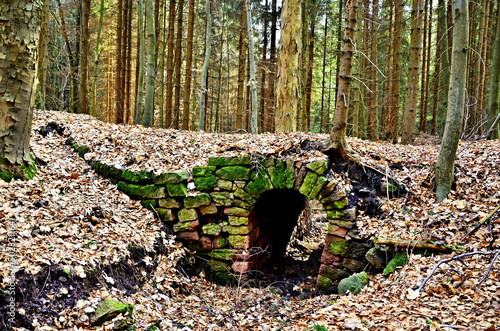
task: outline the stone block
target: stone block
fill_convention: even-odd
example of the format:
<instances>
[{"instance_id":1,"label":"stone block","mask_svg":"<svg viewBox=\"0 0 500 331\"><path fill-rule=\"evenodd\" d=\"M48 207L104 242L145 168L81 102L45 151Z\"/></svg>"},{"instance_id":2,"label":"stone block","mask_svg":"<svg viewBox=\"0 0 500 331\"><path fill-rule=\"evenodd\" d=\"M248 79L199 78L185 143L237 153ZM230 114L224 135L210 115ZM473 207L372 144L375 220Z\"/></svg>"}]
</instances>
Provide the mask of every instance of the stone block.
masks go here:
<instances>
[{"instance_id":1,"label":"stone block","mask_svg":"<svg viewBox=\"0 0 500 331\"><path fill-rule=\"evenodd\" d=\"M319 272L320 276L321 275L329 278L333 280L339 280L347 277L351 274L347 270L340 267L336 268L329 267L321 265Z\"/></svg>"},{"instance_id":2,"label":"stone block","mask_svg":"<svg viewBox=\"0 0 500 331\"><path fill-rule=\"evenodd\" d=\"M246 225L240 226L227 225L223 227L223 231L233 235L246 235L250 233L252 229L252 225L250 224Z\"/></svg>"},{"instance_id":3,"label":"stone block","mask_svg":"<svg viewBox=\"0 0 500 331\"><path fill-rule=\"evenodd\" d=\"M324 177L319 176L315 184L312 188L308 196L310 199L315 199L318 195L323 186L329 181Z\"/></svg>"},{"instance_id":4,"label":"stone block","mask_svg":"<svg viewBox=\"0 0 500 331\"><path fill-rule=\"evenodd\" d=\"M322 175L328 170L329 166L328 161L326 160L319 160L310 163L306 165L306 167L319 175Z\"/></svg>"},{"instance_id":5,"label":"stone block","mask_svg":"<svg viewBox=\"0 0 500 331\"><path fill-rule=\"evenodd\" d=\"M253 205L256 201L256 199L246 192L241 188L237 188L234 193L234 196L237 197L246 202Z\"/></svg>"},{"instance_id":6,"label":"stone block","mask_svg":"<svg viewBox=\"0 0 500 331\"><path fill-rule=\"evenodd\" d=\"M217 249L226 247L229 243L228 238L227 236L217 236L213 238L213 247Z\"/></svg>"},{"instance_id":7,"label":"stone block","mask_svg":"<svg viewBox=\"0 0 500 331\"><path fill-rule=\"evenodd\" d=\"M387 251L382 250L381 248L376 246L369 249L367 253L365 255L366 260L376 269L379 270L383 269L386 266L387 262Z\"/></svg>"},{"instance_id":8,"label":"stone block","mask_svg":"<svg viewBox=\"0 0 500 331\"><path fill-rule=\"evenodd\" d=\"M246 186L247 182L245 181L234 181L234 187L235 185L234 189L238 188L242 188L242 189Z\"/></svg>"},{"instance_id":9,"label":"stone block","mask_svg":"<svg viewBox=\"0 0 500 331\"><path fill-rule=\"evenodd\" d=\"M243 157L209 157L208 161L208 165L211 166L223 167L228 166L233 166L250 165L251 163L251 159L248 155Z\"/></svg>"},{"instance_id":10,"label":"stone block","mask_svg":"<svg viewBox=\"0 0 500 331\"><path fill-rule=\"evenodd\" d=\"M226 180L220 179L217 182L217 187L223 190L229 191L233 191L233 181Z\"/></svg>"},{"instance_id":11,"label":"stone block","mask_svg":"<svg viewBox=\"0 0 500 331\"><path fill-rule=\"evenodd\" d=\"M367 264L367 263L360 261L356 259L345 258L343 261L343 264L345 268L351 272L358 272L362 271L366 268Z\"/></svg>"},{"instance_id":12,"label":"stone block","mask_svg":"<svg viewBox=\"0 0 500 331\"><path fill-rule=\"evenodd\" d=\"M194 231L195 230L197 229L199 225L199 221L197 220L193 221L187 222L179 222L174 224L173 227L174 232Z\"/></svg>"},{"instance_id":13,"label":"stone block","mask_svg":"<svg viewBox=\"0 0 500 331\"><path fill-rule=\"evenodd\" d=\"M205 252L200 255L210 258L223 261L233 261L239 259L242 255L242 251L238 249L235 249L223 248L221 249L214 249L208 252Z\"/></svg>"},{"instance_id":14,"label":"stone block","mask_svg":"<svg viewBox=\"0 0 500 331\"><path fill-rule=\"evenodd\" d=\"M203 177L194 177L193 180L195 186L197 190L202 191L207 191L212 189L216 187L217 185L217 180L216 176L207 176Z\"/></svg>"},{"instance_id":15,"label":"stone block","mask_svg":"<svg viewBox=\"0 0 500 331\"><path fill-rule=\"evenodd\" d=\"M193 167L192 169L192 173L193 177L206 177L213 176L215 175L216 167L214 166L206 166L202 167Z\"/></svg>"},{"instance_id":16,"label":"stone block","mask_svg":"<svg viewBox=\"0 0 500 331\"><path fill-rule=\"evenodd\" d=\"M125 181L126 181L130 183L153 183L154 172L150 171L145 171L145 170L138 172L136 172L126 169L121 172L121 178Z\"/></svg>"},{"instance_id":17,"label":"stone block","mask_svg":"<svg viewBox=\"0 0 500 331\"><path fill-rule=\"evenodd\" d=\"M181 208L181 203L177 200L173 198L166 198L164 199L159 199L158 202L159 206L163 208Z\"/></svg>"},{"instance_id":18,"label":"stone block","mask_svg":"<svg viewBox=\"0 0 500 331\"><path fill-rule=\"evenodd\" d=\"M347 196L347 192L346 192L345 188L340 185L336 185L333 191L332 191L327 195L325 196L321 195L321 191L320 194L320 202L324 204L327 204L341 199Z\"/></svg>"},{"instance_id":19,"label":"stone block","mask_svg":"<svg viewBox=\"0 0 500 331\"><path fill-rule=\"evenodd\" d=\"M245 201L236 199L233 201L233 205L236 207L239 207L244 209L251 210L253 208L253 204L251 204Z\"/></svg>"},{"instance_id":20,"label":"stone block","mask_svg":"<svg viewBox=\"0 0 500 331\"><path fill-rule=\"evenodd\" d=\"M295 169L294 174L294 184L293 188L298 191L302 185L306 175L309 171L308 170L305 166L301 166L303 167L297 168Z\"/></svg>"},{"instance_id":21,"label":"stone block","mask_svg":"<svg viewBox=\"0 0 500 331\"><path fill-rule=\"evenodd\" d=\"M211 204L204 206L202 206L199 208L200 212L204 215L210 215L217 214L218 212L218 210L215 204L211 203Z\"/></svg>"},{"instance_id":22,"label":"stone block","mask_svg":"<svg viewBox=\"0 0 500 331\"><path fill-rule=\"evenodd\" d=\"M321 257L321 262L322 266L326 266L336 268L340 267L343 258L339 256L335 255L332 254L328 248L324 248Z\"/></svg>"},{"instance_id":23,"label":"stone block","mask_svg":"<svg viewBox=\"0 0 500 331\"><path fill-rule=\"evenodd\" d=\"M202 250L207 251L211 250L215 247L213 247L213 242L211 237L205 235L200 238L199 243L201 244Z\"/></svg>"},{"instance_id":24,"label":"stone block","mask_svg":"<svg viewBox=\"0 0 500 331\"><path fill-rule=\"evenodd\" d=\"M200 193L194 196L188 196L184 198L184 207L187 208L197 208L197 207L210 205L211 201L211 196L207 193Z\"/></svg>"},{"instance_id":25,"label":"stone block","mask_svg":"<svg viewBox=\"0 0 500 331\"><path fill-rule=\"evenodd\" d=\"M260 194L264 192L273 188L272 183L267 173L263 170L256 173L252 171L252 180L246 185L245 190L246 192L256 199L260 197Z\"/></svg>"},{"instance_id":26,"label":"stone block","mask_svg":"<svg viewBox=\"0 0 500 331\"><path fill-rule=\"evenodd\" d=\"M176 221L175 215L171 209L163 208L157 208L156 211L158 214L161 220L168 222Z\"/></svg>"},{"instance_id":27,"label":"stone block","mask_svg":"<svg viewBox=\"0 0 500 331\"><path fill-rule=\"evenodd\" d=\"M216 260L207 260L206 262L208 267L213 271L216 272L229 272L231 267L229 263L224 262Z\"/></svg>"},{"instance_id":28,"label":"stone block","mask_svg":"<svg viewBox=\"0 0 500 331\"><path fill-rule=\"evenodd\" d=\"M182 240L191 241L197 241L199 240L199 236L198 232L194 231L190 232L181 232L176 235L178 239Z\"/></svg>"},{"instance_id":29,"label":"stone block","mask_svg":"<svg viewBox=\"0 0 500 331\"><path fill-rule=\"evenodd\" d=\"M333 235L340 237L345 237L349 229L341 227L338 226L333 224L329 224L328 227L328 234Z\"/></svg>"},{"instance_id":30,"label":"stone block","mask_svg":"<svg viewBox=\"0 0 500 331\"><path fill-rule=\"evenodd\" d=\"M232 247L237 248L243 249L247 249L251 247L251 241L249 236L235 235L229 235L228 238L229 243Z\"/></svg>"},{"instance_id":31,"label":"stone block","mask_svg":"<svg viewBox=\"0 0 500 331\"><path fill-rule=\"evenodd\" d=\"M228 206L232 205L233 198L233 194L229 192L214 192L210 193L212 199L216 204L224 206Z\"/></svg>"},{"instance_id":32,"label":"stone block","mask_svg":"<svg viewBox=\"0 0 500 331\"><path fill-rule=\"evenodd\" d=\"M337 185L339 185L335 182L330 180L328 182L322 189L319 193L319 198L320 200L327 196L336 189Z\"/></svg>"},{"instance_id":33,"label":"stone block","mask_svg":"<svg viewBox=\"0 0 500 331\"><path fill-rule=\"evenodd\" d=\"M185 183L179 183L177 184L166 184L166 186L169 196L174 197L182 197L187 195L187 188Z\"/></svg>"},{"instance_id":34,"label":"stone block","mask_svg":"<svg viewBox=\"0 0 500 331\"><path fill-rule=\"evenodd\" d=\"M191 208L189 209L181 209L178 213L178 215L177 215L180 222L184 222L193 221L198 219L198 216L196 210Z\"/></svg>"},{"instance_id":35,"label":"stone block","mask_svg":"<svg viewBox=\"0 0 500 331\"><path fill-rule=\"evenodd\" d=\"M151 184L149 185L144 185L130 184L123 182L117 182L117 188L134 199L161 199L166 197L165 187Z\"/></svg>"},{"instance_id":36,"label":"stone block","mask_svg":"<svg viewBox=\"0 0 500 331\"><path fill-rule=\"evenodd\" d=\"M216 177L217 175L220 179L231 180L246 180L250 179L250 168L241 166L225 166L216 171Z\"/></svg>"},{"instance_id":37,"label":"stone block","mask_svg":"<svg viewBox=\"0 0 500 331\"><path fill-rule=\"evenodd\" d=\"M368 275L364 272L360 272L362 273L355 274L347 278L341 280L338 285L338 291L340 295L345 295L349 293L354 294L358 294L361 290L363 288L369 284L369 280Z\"/></svg>"},{"instance_id":38,"label":"stone block","mask_svg":"<svg viewBox=\"0 0 500 331\"><path fill-rule=\"evenodd\" d=\"M251 213L250 212L249 210L237 207L228 207L224 209L224 213L228 215L235 216L247 216Z\"/></svg>"},{"instance_id":39,"label":"stone block","mask_svg":"<svg viewBox=\"0 0 500 331\"><path fill-rule=\"evenodd\" d=\"M158 205L158 204L157 200L153 199L145 199L140 201L141 204L144 208L152 210L156 208Z\"/></svg>"},{"instance_id":40,"label":"stone block","mask_svg":"<svg viewBox=\"0 0 500 331\"><path fill-rule=\"evenodd\" d=\"M248 217L240 216L229 216L228 219L230 225L237 226L244 225L248 225L249 221Z\"/></svg>"},{"instance_id":41,"label":"stone block","mask_svg":"<svg viewBox=\"0 0 500 331\"><path fill-rule=\"evenodd\" d=\"M161 185L170 184L178 184L183 182L187 180L189 176L188 172L184 170L177 170L175 171L169 171L165 173L160 174L160 175L155 177L154 179L154 183L157 184Z\"/></svg>"},{"instance_id":42,"label":"stone block","mask_svg":"<svg viewBox=\"0 0 500 331\"><path fill-rule=\"evenodd\" d=\"M327 217L329 220L337 220L354 221L356 218L356 208L348 208L350 209L338 210L328 210L326 211Z\"/></svg>"},{"instance_id":43,"label":"stone block","mask_svg":"<svg viewBox=\"0 0 500 331\"><path fill-rule=\"evenodd\" d=\"M250 261L235 261L232 265L231 267L234 272L237 273L245 274L251 271L251 269L253 266L254 262Z\"/></svg>"},{"instance_id":44,"label":"stone block","mask_svg":"<svg viewBox=\"0 0 500 331\"><path fill-rule=\"evenodd\" d=\"M215 236L221 235L220 234L222 230L221 226L218 224L210 223L212 224L206 224L202 226L202 233L205 234Z\"/></svg>"},{"instance_id":45,"label":"stone block","mask_svg":"<svg viewBox=\"0 0 500 331\"><path fill-rule=\"evenodd\" d=\"M338 240L331 240L328 244L328 248L330 252L334 255L340 256L345 258L349 258L362 260L366 254L367 250L361 243L357 243L352 241L348 241L338 238Z\"/></svg>"},{"instance_id":46,"label":"stone block","mask_svg":"<svg viewBox=\"0 0 500 331\"><path fill-rule=\"evenodd\" d=\"M307 172L302 183L302 184L299 189L299 192L308 197L312 189L315 185L319 176L316 173L312 172Z\"/></svg>"},{"instance_id":47,"label":"stone block","mask_svg":"<svg viewBox=\"0 0 500 331\"><path fill-rule=\"evenodd\" d=\"M268 168L267 171L271 180L273 187L279 189L292 188L294 181L294 172L286 168L286 164L281 160L277 160L275 165Z\"/></svg>"},{"instance_id":48,"label":"stone block","mask_svg":"<svg viewBox=\"0 0 500 331\"><path fill-rule=\"evenodd\" d=\"M355 227L355 222L351 221L347 221L334 219L330 219L328 220L329 224L331 224L336 225L343 228L352 229Z\"/></svg>"}]
</instances>

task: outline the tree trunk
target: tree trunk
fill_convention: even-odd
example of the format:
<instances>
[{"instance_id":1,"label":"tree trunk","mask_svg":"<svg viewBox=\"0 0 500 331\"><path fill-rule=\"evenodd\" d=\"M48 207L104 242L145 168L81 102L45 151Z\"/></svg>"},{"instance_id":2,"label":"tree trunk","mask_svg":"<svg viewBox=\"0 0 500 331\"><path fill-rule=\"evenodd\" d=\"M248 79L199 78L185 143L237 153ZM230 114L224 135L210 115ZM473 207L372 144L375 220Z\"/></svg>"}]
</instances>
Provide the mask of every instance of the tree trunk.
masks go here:
<instances>
[{"instance_id":1,"label":"tree trunk","mask_svg":"<svg viewBox=\"0 0 500 331\"><path fill-rule=\"evenodd\" d=\"M175 14L176 0L171 0L169 3L169 17L167 43L167 62L166 66L167 68L166 72L165 111L166 120L165 121L166 127L171 127L172 123L172 111L173 93L173 89L174 57L174 49L175 45L174 41L175 25Z\"/></svg>"},{"instance_id":2,"label":"tree trunk","mask_svg":"<svg viewBox=\"0 0 500 331\"><path fill-rule=\"evenodd\" d=\"M253 31L251 15L250 5L249 1L246 1L247 24L248 40L248 49L250 77L248 84L250 86L251 104L251 118L250 125L251 133L258 133L258 118L259 112L257 94L257 82L256 77L255 58L253 36Z\"/></svg>"},{"instance_id":3,"label":"tree trunk","mask_svg":"<svg viewBox=\"0 0 500 331\"><path fill-rule=\"evenodd\" d=\"M88 102L88 72L89 68L88 61L90 51L89 48L89 41L90 37L89 26L89 21L91 1L89 0L82 0L81 6L82 20L81 28L82 42L80 68L80 112L82 113L89 114L90 112Z\"/></svg>"},{"instance_id":4,"label":"tree trunk","mask_svg":"<svg viewBox=\"0 0 500 331\"><path fill-rule=\"evenodd\" d=\"M440 91L437 121L437 133L442 134L446 115L448 92L450 81L450 70L449 53L448 49L449 45L448 40L448 31L447 8L446 0L438 0L438 20L437 35L440 51L435 58L440 59Z\"/></svg>"},{"instance_id":5,"label":"tree trunk","mask_svg":"<svg viewBox=\"0 0 500 331\"><path fill-rule=\"evenodd\" d=\"M30 133L33 115L32 108L36 95L37 59L38 44L41 21L42 5L41 1L18 0L0 1L0 16L2 20L0 27L0 171L0 178L7 181L13 178L19 178L28 179L33 177L36 171L35 166L30 154Z\"/></svg>"},{"instance_id":6,"label":"tree trunk","mask_svg":"<svg viewBox=\"0 0 500 331\"><path fill-rule=\"evenodd\" d=\"M500 9L497 12L497 23L495 37L493 47L492 61L488 83L487 110L487 123L488 139L496 139L500 138L500 66Z\"/></svg>"},{"instance_id":7,"label":"tree trunk","mask_svg":"<svg viewBox=\"0 0 500 331\"><path fill-rule=\"evenodd\" d=\"M97 116L96 102L97 86L97 82L99 70L99 61L101 53L101 36L104 18L104 10L105 12L104 0L100 0L97 33L94 52L93 67L93 72L91 80L90 99L90 113L93 117Z\"/></svg>"},{"instance_id":8,"label":"tree trunk","mask_svg":"<svg viewBox=\"0 0 500 331\"><path fill-rule=\"evenodd\" d=\"M245 82L246 68L246 61L248 49L247 17L246 10L246 0L242 0L243 3L241 12L241 16L240 25L241 27L239 43L239 55L237 91L236 121L236 129L243 129L243 118L245 105L244 102Z\"/></svg>"},{"instance_id":9,"label":"tree trunk","mask_svg":"<svg viewBox=\"0 0 500 331\"><path fill-rule=\"evenodd\" d=\"M179 128L180 106L181 90L181 86L182 50L182 40L183 28L182 30L184 0L179 0L178 4L177 23L177 35L175 44L174 59L174 86L173 109L173 127L177 129Z\"/></svg>"},{"instance_id":10,"label":"tree trunk","mask_svg":"<svg viewBox=\"0 0 500 331\"><path fill-rule=\"evenodd\" d=\"M192 71L193 47L194 25L194 14L195 0L189 0L188 25L187 38L186 61L185 75L184 92L183 107L182 130L189 130L190 106L191 89L192 81L191 83Z\"/></svg>"},{"instance_id":11,"label":"tree trunk","mask_svg":"<svg viewBox=\"0 0 500 331\"><path fill-rule=\"evenodd\" d=\"M346 132L347 120L350 104L350 88L352 61L354 53L354 46L353 41L355 37L355 32L357 12L358 7L357 0L348 0L347 4L347 11L346 24L342 44L341 61L339 71L339 84L336 102L336 108L328 149L331 152L343 158L349 158L350 148L346 140Z\"/></svg>"},{"instance_id":12,"label":"tree trunk","mask_svg":"<svg viewBox=\"0 0 500 331\"><path fill-rule=\"evenodd\" d=\"M156 73L156 44L155 23L153 7L153 3L152 0L146 0L145 5L145 12L148 50L147 51L147 76L145 89L144 114L142 124L149 127L153 126L154 108L155 81Z\"/></svg>"},{"instance_id":13,"label":"tree trunk","mask_svg":"<svg viewBox=\"0 0 500 331\"><path fill-rule=\"evenodd\" d=\"M423 11L422 0L413 0L413 5L411 19L412 24L411 33L409 74L408 81L408 95L405 106L403 125L403 130L401 140L401 144L412 144L414 137L416 112L417 110L420 80L422 41L422 13Z\"/></svg>"},{"instance_id":14,"label":"tree trunk","mask_svg":"<svg viewBox=\"0 0 500 331\"><path fill-rule=\"evenodd\" d=\"M453 20L453 48L451 65L450 86L448 96L448 109L444 134L436 167L436 196L439 201L444 200L450 192L454 176L454 165L458 144L462 130L462 123L465 106L466 86L466 70L462 70L467 65L469 33L469 14L468 10L469 4L469 0L454 0L452 4Z\"/></svg>"},{"instance_id":15,"label":"tree trunk","mask_svg":"<svg viewBox=\"0 0 500 331\"><path fill-rule=\"evenodd\" d=\"M211 0L205 0L205 9L207 17L206 27L205 46L205 56L202 70L201 81L201 86L200 103L198 123L198 131L204 131L205 126L206 110L207 87L208 71L208 67L210 62L211 48L212 19L211 12Z\"/></svg>"},{"instance_id":16,"label":"tree trunk","mask_svg":"<svg viewBox=\"0 0 500 331\"><path fill-rule=\"evenodd\" d=\"M47 89L48 55L49 33L49 6L50 0L43 0L41 26L39 42L37 71L38 73L38 88L39 94L37 97L37 107L41 109L46 109Z\"/></svg>"},{"instance_id":17,"label":"tree trunk","mask_svg":"<svg viewBox=\"0 0 500 331\"><path fill-rule=\"evenodd\" d=\"M300 72L300 64L302 44L301 35L301 6L299 0L284 0L281 15L281 39L278 62L278 71L276 113L275 124L276 122L276 132L295 132L297 129L297 117L300 113L301 97Z\"/></svg>"},{"instance_id":18,"label":"tree trunk","mask_svg":"<svg viewBox=\"0 0 500 331\"><path fill-rule=\"evenodd\" d=\"M136 87L136 108L134 124L138 124L143 123L144 119L144 110L143 106L144 92L145 62L146 55L145 54L145 39L144 16L144 0L138 0L138 49L137 64Z\"/></svg>"}]
</instances>

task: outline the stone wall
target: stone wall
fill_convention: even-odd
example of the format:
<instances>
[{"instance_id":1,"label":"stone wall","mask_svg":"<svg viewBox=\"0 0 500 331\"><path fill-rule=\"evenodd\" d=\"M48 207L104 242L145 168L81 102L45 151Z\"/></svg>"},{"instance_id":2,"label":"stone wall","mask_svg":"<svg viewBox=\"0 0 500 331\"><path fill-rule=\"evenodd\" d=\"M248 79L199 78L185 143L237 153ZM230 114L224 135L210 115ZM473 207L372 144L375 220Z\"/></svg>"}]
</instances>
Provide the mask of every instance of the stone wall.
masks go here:
<instances>
[{"instance_id":1,"label":"stone wall","mask_svg":"<svg viewBox=\"0 0 500 331\"><path fill-rule=\"evenodd\" d=\"M329 180L325 175L331 167L327 159L306 163L299 160L245 156L228 158L220 157L209 157L207 166L158 174L146 171L136 172L115 168L98 161L88 161L95 171L116 183L118 188L133 199L138 199L144 207L153 210L175 237L206 261L209 268L214 274L245 274L253 269L257 269L272 258L273 244L272 235L264 223L273 220L263 220L254 214L256 204L264 193L276 190L277 194L292 190L310 199L316 199L323 205L329 222L318 280L318 288L326 292L335 292L339 280L366 267L365 253L368 249L365 243L356 241L350 234L355 227L356 209L349 205L346 189L340 184ZM68 143L83 157L87 149L69 139Z\"/></svg>"}]
</instances>

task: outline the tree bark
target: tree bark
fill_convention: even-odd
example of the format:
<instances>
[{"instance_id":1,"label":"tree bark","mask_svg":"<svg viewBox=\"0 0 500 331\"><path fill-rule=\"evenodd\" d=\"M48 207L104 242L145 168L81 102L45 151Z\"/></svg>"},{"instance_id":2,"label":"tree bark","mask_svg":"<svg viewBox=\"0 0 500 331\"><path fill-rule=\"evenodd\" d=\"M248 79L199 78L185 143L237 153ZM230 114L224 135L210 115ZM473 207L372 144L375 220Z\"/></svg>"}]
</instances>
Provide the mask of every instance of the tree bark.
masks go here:
<instances>
[{"instance_id":1,"label":"tree bark","mask_svg":"<svg viewBox=\"0 0 500 331\"><path fill-rule=\"evenodd\" d=\"M194 25L194 14L195 0L189 0L188 24L187 39L186 59L185 78L183 106L182 130L189 130L190 106L191 89L192 81L191 83L192 71L193 47Z\"/></svg>"},{"instance_id":2,"label":"tree bark","mask_svg":"<svg viewBox=\"0 0 500 331\"><path fill-rule=\"evenodd\" d=\"M281 133L286 132L295 132L297 129L297 117L300 113L301 100L300 67L301 51L302 47L301 32L301 17L302 19L300 0L284 0L281 15L281 39L278 62L278 71L276 113L275 123L277 132Z\"/></svg>"},{"instance_id":3,"label":"tree bark","mask_svg":"<svg viewBox=\"0 0 500 331\"><path fill-rule=\"evenodd\" d=\"M210 62L211 48L212 19L211 12L211 0L205 0L205 9L207 17L206 27L205 44L205 56L202 70L201 81L201 86L200 103L198 123L198 131L204 131L205 127L206 109L207 86L208 72L208 67Z\"/></svg>"},{"instance_id":4,"label":"tree bark","mask_svg":"<svg viewBox=\"0 0 500 331\"><path fill-rule=\"evenodd\" d=\"M30 135L33 113L32 107L36 95L37 57L38 45L41 21L42 3L38 1L20 0L0 1L0 16L2 20L0 27L0 171L0 178L4 180L15 178L29 179L35 175L36 169L30 154Z\"/></svg>"},{"instance_id":5,"label":"tree bark","mask_svg":"<svg viewBox=\"0 0 500 331\"><path fill-rule=\"evenodd\" d=\"M253 36L253 31L251 15L250 5L249 1L246 1L247 24L248 42L249 69L250 78L248 84L250 86L251 106L251 118L250 125L251 133L258 133L259 129L258 124L258 116L259 112L257 96L257 82L256 77L255 58Z\"/></svg>"},{"instance_id":6,"label":"tree bark","mask_svg":"<svg viewBox=\"0 0 500 331\"><path fill-rule=\"evenodd\" d=\"M242 0L243 6L242 5L240 25L241 27L239 43L239 54L237 90L236 122L236 129L243 129L243 124L244 106L245 108L244 99L245 85L246 65L246 61L248 49L247 17L246 10L246 0Z\"/></svg>"},{"instance_id":7,"label":"tree bark","mask_svg":"<svg viewBox=\"0 0 500 331\"><path fill-rule=\"evenodd\" d=\"M488 139L496 139L500 138L500 87L500 9L497 13L497 21L496 32L493 47L492 61L488 83L487 110L487 123Z\"/></svg>"},{"instance_id":8,"label":"tree bark","mask_svg":"<svg viewBox=\"0 0 500 331\"><path fill-rule=\"evenodd\" d=\"M469 0L454 0L452 4L453 20L453 48L451 65L450 84L448 95L448 110L444 134L436 167L436 196L439 201L444 200L450 192L454 176L454 164L456 157L456 152L462 129L462 124L465 107L466 85L466 70L462 70L467 65L469 34L469 14L468 10Z\"/></svg>"},{"instance_id":9,"label":"tree bark","mask_svg":"<svg viewBox=\"0 0 500 331\"><path fill-rule=\"evenodd\" d=\"M82 20L81 28L82 42L80 66L80 104L79 108L81 113L88 114L90 113L88 102L88 72L89 68L88 61L90 51L89 48L89 41L90 37L89 26L89 21L91 1L89 0L82 0L81 6Z\"/></svg>"},{"instance_id":10,"label":"tree bark","mask_svg":"<svg viewBox=\"0 0 500 331\"><path fill-rule=\"evenodd\" d=\"M154 98L156 70L156 42L155 23L153 7L153 0L146 0L145 5L146 31L147 43L148 48L147 53L146 82L145 90L144 109L144 115L142 125L150 127L153 126L154 120Z\"/></svg>"}]
</instances>

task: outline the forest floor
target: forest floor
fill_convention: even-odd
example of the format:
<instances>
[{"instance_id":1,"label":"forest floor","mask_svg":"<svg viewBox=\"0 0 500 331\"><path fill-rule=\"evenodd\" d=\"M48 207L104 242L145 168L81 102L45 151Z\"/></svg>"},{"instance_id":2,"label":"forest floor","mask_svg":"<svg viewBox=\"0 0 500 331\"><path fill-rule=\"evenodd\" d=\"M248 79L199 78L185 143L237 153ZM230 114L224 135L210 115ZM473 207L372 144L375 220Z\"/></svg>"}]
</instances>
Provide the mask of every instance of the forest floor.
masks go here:
<instances>
[{"instance_id":1,"label":"forest floor","mask_svg":"<svg viewBox=\"0 0 500 331\"><path fill-rule=\"evenodd\" d=\"M17 280L15 330L104 330L127 324L131 319L121 314L100 326L92 326L96 306L102 299L111 297L133 306L132 323L140 330L187 330L500 330L500 272L498 254L500 247L500 210L473 234L469 235L478 223L500 204L500 141L465 141L460 143L456 168L456 188L445 201L437 202L432 191L433 170L439 150L434 138L429 136L417 145L407 146L353 139L347 139L360 159L391 174L407 187L408 194L385 201L379 216L358 215L357 225L362 235L410 240L425 240L457 249L450 254L417 255L408 247L409 263L387 277L377 274L370 275L370 285L357 295L321 295L301 289L302 283L293 283L289 289L276 285L287 282L285 278L265 286L254 286L242 278L239 284L224 286L205 280L203 273L189 275L179 262L189 259L190 253L165 232L154 214L116 189L110 181L99 176L65 142L70 136L93 149L85 157L129 167L133 170L150 167L159 171L203 165L209 154L224 155L257 151L264 154L281 154L293 148L306 159L322 158L315 150L301 151L298 147L303 140L318 141L327 135L298 134L292 135L207 134L106 124L84 115L37 111L33 125L31 145L39 163L37 176L29 181L0 182L0 283L4 293L0 297L0 330L8 329L8 286ZM420 292L415 290L439 262L466 252L482 252L441 264ZM38 128L55 121L66 129L41 136ZM9 255L9 238L15 238L15 258ZM304 275L304 284L314 282L315 274ZM19 269L14 278L11 273L13 266Z\"/></svg>"}]
</instances>

